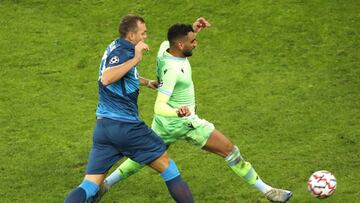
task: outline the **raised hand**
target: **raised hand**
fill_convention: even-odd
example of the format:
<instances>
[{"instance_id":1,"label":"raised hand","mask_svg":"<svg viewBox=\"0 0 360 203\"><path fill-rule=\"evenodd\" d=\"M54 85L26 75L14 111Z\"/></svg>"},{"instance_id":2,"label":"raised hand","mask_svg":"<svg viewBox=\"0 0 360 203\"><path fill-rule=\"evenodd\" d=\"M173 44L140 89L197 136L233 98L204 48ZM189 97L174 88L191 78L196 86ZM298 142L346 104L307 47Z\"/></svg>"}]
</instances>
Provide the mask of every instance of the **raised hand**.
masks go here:
<instances>
[{"instance_id":1,"label":"raised hand","mask_svg":"<svg viewBox=\"0 0 360 203\"><path fill-rule=\"evenodd\" d=\"M135 54L134 58L138 61L136 62L140 62L142 58L142 52L143 50L147 51L149 50L149 46L145 43L142 41L140 41L135 47Z\"/></svg>"},{"instance_id":2,"label":"raised hand","mask_svg":"<svg viewBox=\"0 0 360 203\"><path fill-rule=\"evenodd\" d=\"M201 17L197 19L193 24L193 28L196 33L200 31L204 28L211 26L211 25L205 18Z\"/></svg>"}]
</instances>

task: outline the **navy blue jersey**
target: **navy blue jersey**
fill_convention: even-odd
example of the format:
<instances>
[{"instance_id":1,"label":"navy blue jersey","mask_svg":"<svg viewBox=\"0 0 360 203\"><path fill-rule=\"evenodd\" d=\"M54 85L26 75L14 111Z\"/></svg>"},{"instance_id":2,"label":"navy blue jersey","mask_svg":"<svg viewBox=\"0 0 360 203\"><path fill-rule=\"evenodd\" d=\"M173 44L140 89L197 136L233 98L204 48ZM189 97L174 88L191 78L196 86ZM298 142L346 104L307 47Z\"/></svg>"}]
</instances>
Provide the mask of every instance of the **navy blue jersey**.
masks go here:
<instances>
[{"instance_id":1,"label":"navy blue jersey","mask_svg":"<svg viewBox=\"0 0 360 203\"><path fill-rule=\"evenodd\" d=\"M113 41L107 48L102 58L99 70L99 75L98 84L99 88L98 97L98 104L97 108L96 115L103 117L121 121L131 121L135 122L139 121L138 109L137 102L139 91L139 84L138 75L137 71L136 66L132 67L130 71L119 80L111 84L104 86L101 81L102 74L106 69L121 65L125 62L134 57L134 45L128 41L120 38Z\"/></svg>"}]
</instances>

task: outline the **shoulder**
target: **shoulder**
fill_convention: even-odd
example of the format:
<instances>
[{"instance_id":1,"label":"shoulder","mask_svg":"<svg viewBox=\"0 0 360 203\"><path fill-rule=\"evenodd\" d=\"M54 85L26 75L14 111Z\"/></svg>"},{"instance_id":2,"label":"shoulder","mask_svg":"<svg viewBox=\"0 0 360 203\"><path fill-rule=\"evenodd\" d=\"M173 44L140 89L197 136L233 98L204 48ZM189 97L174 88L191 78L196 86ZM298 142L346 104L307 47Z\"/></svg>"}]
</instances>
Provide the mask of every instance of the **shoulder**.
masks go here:
<instances>
[{"instance_id":1,"label":"shoulder","mask_svg":"<svg viewBox=\"0 0 360 203\"><path fill-rule=\"evenodd\" d=\"M115 48L115 49L110 52L107 57L107 66L113 66L121 64L125 59L126 57L125 53L120 49Z\"/></svg>"},{"instance_id":2,"label":"shoulder","mask_svg":"<svg viewBox=\"0 0 360 203\"><path fill-rule=\"evenodd\" d=\"M169 41L165 40L167 41L163 41L160 46L158 52L157 56L159 57L163 56L164 52L170 47Z\"/></svg>"},{"instance_id":3,"label":"shoulder","mask_svg":"<svg viewBox=\"0 0 360 203\"><path fill-rule=\"evenodd\" d=\"M115 54L129 55L133 54L134 50L134 47L132 45L128 45L131 43L121 39L117 39L112 43L113 45L113 47L110 47L110 51L109 49L110 54L108 55L117 55Z\"/></svg>"},{"instance_id":4,"label":"shoulder","mask_svg":"<svg viewBox=\"0 0 360 203\"><path fill-rule=\"evenodd\" d=\"M160 65L161 69L172 70L172 72L176 72L175 73L180 71L179 66L180 65L178 61L166 59L167 58L161 58L163 59L159 62L159 67Z\"/></svg>"},{"instance_id":5,"label":"shoulder","mask_svg":"<svg viewBox=\"0 0 360 203\"><path fill-rule=\"evenodd\" d=\"M129 59L133 57L134 53L130 51L126 48L122 46L118 46L110 52L107 58L107 59L109 62L114 61L118 61L122 63Z\"/></svg>"},{"instance_id":6,"label":"shoulder","mask_svg":"<svg viewBox=\"0 0 360 203\"><path fill-rule=\"evenodd\" d=\"M116 46L112 51L111 49L109 56L112 55L118 55L125 54L127 51L124 47L120 45L121 46Z\"/></svg>"}]
</instances>

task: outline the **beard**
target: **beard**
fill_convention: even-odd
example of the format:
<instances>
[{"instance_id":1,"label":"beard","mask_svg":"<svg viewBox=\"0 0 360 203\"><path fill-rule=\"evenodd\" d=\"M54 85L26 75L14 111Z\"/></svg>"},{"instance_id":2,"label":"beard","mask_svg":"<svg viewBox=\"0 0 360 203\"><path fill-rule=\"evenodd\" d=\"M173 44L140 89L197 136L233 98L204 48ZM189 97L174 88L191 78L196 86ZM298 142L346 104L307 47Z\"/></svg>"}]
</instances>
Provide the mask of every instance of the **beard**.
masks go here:
<instances>
[{"instance_id":1,"label":"beard","mask_svg":"<svg viewBox=\"0 0 360 203\"><path fill-rule=\"evenodd\" d=\"M183 55L186 57L188 57L192 56L193 52L192 54L192 50L185 50L187 51L183 51Z\"/></svg>"}]
</instances>

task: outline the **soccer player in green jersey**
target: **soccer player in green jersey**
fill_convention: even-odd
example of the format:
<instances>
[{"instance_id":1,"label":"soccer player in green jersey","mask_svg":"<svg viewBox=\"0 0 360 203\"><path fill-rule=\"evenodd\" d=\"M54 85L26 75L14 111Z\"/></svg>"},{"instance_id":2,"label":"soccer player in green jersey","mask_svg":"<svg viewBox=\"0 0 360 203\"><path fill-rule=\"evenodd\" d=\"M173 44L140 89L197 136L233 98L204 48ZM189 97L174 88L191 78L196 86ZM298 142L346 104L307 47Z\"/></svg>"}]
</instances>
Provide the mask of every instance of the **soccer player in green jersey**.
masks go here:
<instances>
[{"instance_id":1,"label":"soccer player in green jersey","mask_svg":"<svg viewBox=\"0 0 360 203\"><path fill-rule=\"evenodd\" d=\"M241 156L239 148L235 145L221 132L216 129L212 123L198 117L195 112L195 98L191 67L187 57L192 56L192 50L197 46L196 34L204 28L211 25L204 18L200 18L195 21L193 25L181 24L176 24L170 27L168 31L168 41L163 42L160 47L157 57L158 92L154 110L154 116L152 125L152 129L169 145L180 139L185 140L201 149L214 153L222 157L235 174L241 177L248 183L264 194L267 199L274 202L286 202L292 197L292 192L271 187L262 181L250 163ZM99 194L98 201L105 192L114 184L140 170L144 166L128 159L106 179Z\"/></svg>"}]
</instances>

